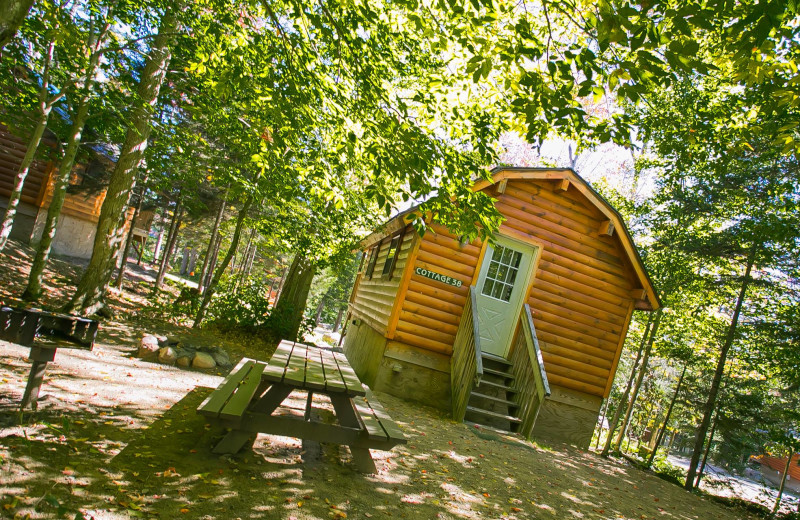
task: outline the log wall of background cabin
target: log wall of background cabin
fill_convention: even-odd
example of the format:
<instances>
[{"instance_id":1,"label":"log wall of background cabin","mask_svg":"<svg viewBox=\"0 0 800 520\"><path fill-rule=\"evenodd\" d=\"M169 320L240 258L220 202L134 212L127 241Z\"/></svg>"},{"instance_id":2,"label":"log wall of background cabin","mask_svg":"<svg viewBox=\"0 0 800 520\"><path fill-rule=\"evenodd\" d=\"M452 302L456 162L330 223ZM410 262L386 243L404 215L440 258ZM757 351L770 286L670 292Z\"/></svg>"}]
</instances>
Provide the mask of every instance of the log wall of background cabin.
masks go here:
<instances>
[{"instance_id":1,"label":"log wall of background cabin","mask_svg":"<svg viewBox=\"0 0 800 520\"><path fill-rule=\"evenodd\" d=\"M53 163L43 160L36 160L32 165L24 183L17 216L10 237L28 242L31 238L38 209L41 205L41 196L43 192L43 187ZM13 186L13 182L27 149L26 141L12 134L4 127L0 125L0 210L4 212Z\"/></svg>"}]
</instances>

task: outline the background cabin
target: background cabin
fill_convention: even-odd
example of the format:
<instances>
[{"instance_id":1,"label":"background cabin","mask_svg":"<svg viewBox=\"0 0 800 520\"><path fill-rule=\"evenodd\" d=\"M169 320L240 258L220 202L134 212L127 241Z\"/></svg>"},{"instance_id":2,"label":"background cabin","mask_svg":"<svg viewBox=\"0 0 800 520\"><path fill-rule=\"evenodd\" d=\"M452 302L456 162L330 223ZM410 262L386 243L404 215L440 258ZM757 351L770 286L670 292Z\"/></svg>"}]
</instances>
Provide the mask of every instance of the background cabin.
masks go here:
<instances>
[{"instance_id":1,"label":"background cabin","mask_svg":"<svg viewBox=\"0 0 800 520\"><path fill-rule=\"evenodd\" d=\"M361 379L374 389L452 411L453 418L494 426L541 439L588 447L603 399L608 396L633 310L655 310L661 305L620 215L571 169L499 168L493 171L493 182L480 181L475 187L497 199L496 207L506 219L494 241L464 243L437 224L421 238L400 214L362 242L364 256L351 297L342 348Z\"/></svg>"},{"instance_id":2,"label":"background cabin","mask_svg":"<svg viewBox=\"0 0 800 520\"><path fill-rule=\"evenodd\" d=\"M78 165L73 172L71 182L74 188L67 193L51 248L55 254L88 259L91 255L95 233L100 211L106 192L105 188L78 189L86 177L87 169L98 169L97 176L103 176L105 168L111 168L113 163L106 159L95 159L88 165ZM33 162L23 186L22 194L11 232L11 238L27 243L36 243L41 236L52 195L57 171L54 161L40 158ZM27 142L12 134L4 127L0 125L0 214L4 213L14 180L27 149ZM137 222L137 226L148 230L152 216L143 215ZM45 149L52 147L52 143L43 142L39 147ZM132 208L129 212L129 219L133 213Z\"/></svg>"}]
</instances>

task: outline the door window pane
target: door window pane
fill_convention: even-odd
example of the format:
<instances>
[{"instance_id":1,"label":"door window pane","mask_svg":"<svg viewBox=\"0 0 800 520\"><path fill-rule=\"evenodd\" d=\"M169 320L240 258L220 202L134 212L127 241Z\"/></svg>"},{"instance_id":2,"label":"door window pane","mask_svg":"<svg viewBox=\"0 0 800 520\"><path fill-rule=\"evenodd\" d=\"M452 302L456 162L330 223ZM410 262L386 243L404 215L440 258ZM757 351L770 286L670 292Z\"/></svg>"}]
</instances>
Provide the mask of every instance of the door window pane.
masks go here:
<instances>
[{"instance_id":1,"label":"door window pane","mask_svg":"<svg viewBox=\"0 0 800 520\"><path fill-rule=\"evenodd\" d=\"M482 294L509 303L517 276L522 257L522 253L500 245L496 245L488 268L482 290Z\"/></svg>"}]
</instances>

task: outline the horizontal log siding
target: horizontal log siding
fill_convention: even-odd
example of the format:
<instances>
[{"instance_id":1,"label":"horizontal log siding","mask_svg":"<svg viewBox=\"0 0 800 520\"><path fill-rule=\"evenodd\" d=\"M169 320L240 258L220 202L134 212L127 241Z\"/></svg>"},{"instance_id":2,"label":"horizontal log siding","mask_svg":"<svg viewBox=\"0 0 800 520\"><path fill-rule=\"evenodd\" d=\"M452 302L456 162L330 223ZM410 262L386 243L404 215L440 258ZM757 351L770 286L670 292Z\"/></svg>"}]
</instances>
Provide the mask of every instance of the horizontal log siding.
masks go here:
<instances>
[{"instance_id":1,"label":"horizontal log siding","mask_svg":"<svg viewBox=\"0 0 800 520\"><path fill-rule=\"evenodd\" d=\"M421 267L462 281L462 287L456 287L412 273L396 329L395 339L412 346L446 355L452 354L456 333L481 250L480 242L461 245L459 241L444 228L434 224L432 230L423 235L415 265L408 268Z\"/></svg>"},{"instance_id":2,"label":"horizontal log siding","mask_svg":"<svg viewBox=\"0 0 800 520\"><path fill-rule=\"evenodd\" d=\"M350 308L351 312L356 316L362 319L374 329L385 335L394 303L413 241L414 233L410 227L404 235L402 243L391 279L381 276L391 242L390 236L381 244L371 280L366 276L365 272L361 273L356 293ZM362 269L366 272L369 251L365 251L366 257Z\"/></svg>"},{"instance_id":3,"label":"horizontal log siding","mask_svg":"<svg viewBox=\"0 0 800 520\"><path fill-rule=\"evenodd\" d=\"M99 192L95 193L78 194L68 193L67 194L60 214L74 217L83 220L95 223L99 222L99 213L107 191L105 189ZM48 183L42 207L48 207L53 196L54 178ZM128 218L132 218L132 212L130 212Z\"/></svg>"},{"instance_id":4,"label":"horizontal log siding","mask_svg":"<svg viewBox=\"0 0 800 520\"><path fill-rule=\"evenodd\" d=\"M8 198L11 193L14 179L16 176L27 149L27 143L23 140L12 134L4 127L0 125L0 197ZM24 183L21 201L37 207L42 186L46 179L50 163L44 160L36 160L31 167ZM41 144L39 149L47 149L46 144Z\"/></svg>"},{"instance_id":5,"label":"horizontal log siding","mask_svg":"<svg viewBox=\"0 0 800 520\"><path fill-rule=\"evenodd\" d=\"M503 194L495 195L498 200L497 207L507 218L504 225L525 234L542 243L543 247L528 300L537 332L546 371L551 383L597 396L603 396L616 356L632 296L634 274L625 259L625 254L617 237L599 235L600 224L607 218L574 188L565 191L557 190L555 182L510 180Z\"/></svg>"}]
</instances>

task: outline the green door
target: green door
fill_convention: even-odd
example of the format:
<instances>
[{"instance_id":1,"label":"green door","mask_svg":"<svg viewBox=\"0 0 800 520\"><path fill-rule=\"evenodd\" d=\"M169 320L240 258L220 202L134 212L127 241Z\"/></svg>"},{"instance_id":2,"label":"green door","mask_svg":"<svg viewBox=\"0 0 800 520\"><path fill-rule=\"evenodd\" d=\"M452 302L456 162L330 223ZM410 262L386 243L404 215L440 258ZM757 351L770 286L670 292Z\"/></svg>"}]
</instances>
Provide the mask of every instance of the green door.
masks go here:
<instances>
[{"instance_id":1,"label":"green door","mask_svg":"<svg viewBox=\"0 0 800 520\"><path fill-rule=\"evenodd\" d=\"M482 352L505 357L509 349L513 333L523 304L525 300L536 247L498 235L496 242L487 246L479 277L476 285L480 340Z\"/></svg>"}]
</instances>

